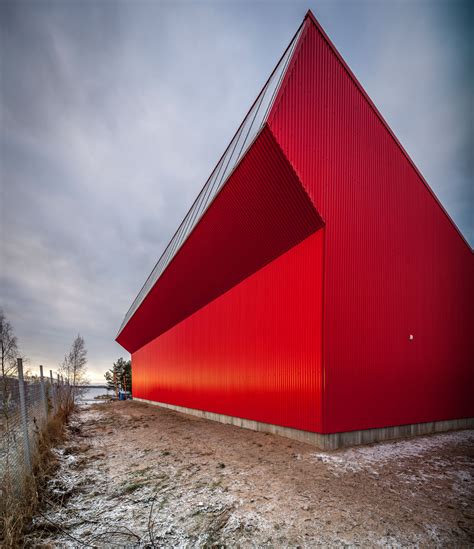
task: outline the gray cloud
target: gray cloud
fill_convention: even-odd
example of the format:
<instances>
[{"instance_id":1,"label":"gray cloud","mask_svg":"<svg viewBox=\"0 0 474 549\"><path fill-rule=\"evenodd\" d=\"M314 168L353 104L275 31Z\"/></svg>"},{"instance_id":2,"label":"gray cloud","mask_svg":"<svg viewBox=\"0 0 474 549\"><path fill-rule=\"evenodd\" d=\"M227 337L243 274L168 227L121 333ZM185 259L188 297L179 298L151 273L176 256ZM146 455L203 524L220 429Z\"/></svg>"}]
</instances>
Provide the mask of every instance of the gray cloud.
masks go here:
<instances>
[{"instance_id":1,"label":"gray cloud","mask_svg":"<svg viewBox=\"0 0 474 549\"><path fill-rule=\"evenodd\" d=\"M125 353L113 340L121 319L296 29L308 6L306 2L259 3L43 2L3 2L1 6L2 102L1 171L1 302L15 327L22 347L34 366L40 363L55 368L78 331L86 338L92 376L98 379L113 359ZM472 218L472 120L468 120L471 95L469 35L472 11L466 2L330 2L309 2L317 16L467 238L474 242Z\"/></svg>"}]
</instances>

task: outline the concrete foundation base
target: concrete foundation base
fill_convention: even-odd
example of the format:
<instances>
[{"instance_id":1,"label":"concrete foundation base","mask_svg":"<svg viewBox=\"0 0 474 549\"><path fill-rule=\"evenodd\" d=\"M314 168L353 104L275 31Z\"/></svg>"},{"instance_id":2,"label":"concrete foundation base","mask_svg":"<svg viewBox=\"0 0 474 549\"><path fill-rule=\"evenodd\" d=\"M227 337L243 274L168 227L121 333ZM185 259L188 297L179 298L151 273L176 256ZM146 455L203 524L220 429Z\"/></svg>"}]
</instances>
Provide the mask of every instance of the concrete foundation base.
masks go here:
<instances>
[{"instance_id":1,"label":"concrete foundation base","mask_svg":"<svg viewBox=\"0 0 474 549\"><path fill-rule=\"evenodd\" d=\"M397 426L329 434L322 434L269 424L241 418L164 403L135 398L134 400L154 405L210 420L233 425L257 431L270 433L311 444L323 450L330 450L381 441L462 429L474 428L474 418L467 418Z\"/></svg>"}]
</instances>

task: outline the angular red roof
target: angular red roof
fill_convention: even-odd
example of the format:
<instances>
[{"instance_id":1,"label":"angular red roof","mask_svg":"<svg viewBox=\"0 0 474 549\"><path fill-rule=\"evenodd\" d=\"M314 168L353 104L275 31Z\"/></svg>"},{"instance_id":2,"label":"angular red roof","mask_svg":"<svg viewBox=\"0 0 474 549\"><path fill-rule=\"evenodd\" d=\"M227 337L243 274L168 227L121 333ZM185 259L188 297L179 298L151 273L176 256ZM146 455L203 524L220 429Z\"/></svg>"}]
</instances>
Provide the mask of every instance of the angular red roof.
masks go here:
<instances>
[{"instance_id":1,"label":"angular red roof","mask_svg":"<svg viewBox=\"0 0 474 549\"><path fill-rule=\"evenodd\" d=\"M322 220L270 131L265 125L260 133L211 205L136 311L117 337L117 341L131 353L161 334L265 265L300 242L323 225Z\"/></svg>"}]
</instances>

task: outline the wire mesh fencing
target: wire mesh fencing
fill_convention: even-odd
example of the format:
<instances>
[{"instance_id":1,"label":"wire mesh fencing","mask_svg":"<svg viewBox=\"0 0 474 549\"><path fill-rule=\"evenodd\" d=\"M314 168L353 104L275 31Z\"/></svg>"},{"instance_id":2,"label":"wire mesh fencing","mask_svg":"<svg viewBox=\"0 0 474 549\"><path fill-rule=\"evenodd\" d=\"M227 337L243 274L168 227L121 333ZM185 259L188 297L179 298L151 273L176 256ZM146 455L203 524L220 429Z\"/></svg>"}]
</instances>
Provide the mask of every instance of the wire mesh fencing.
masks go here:
<instances>
[{"instance_id":1,"label":"wire mesh fencing","mask_svg":"<svg viewBox=\"0 0 474 549\"><path fill-rule=\"evenodd\" d=\"M34 460L41 434L46 427L48 421L58 414L65 402L73 396L71 388L58 374L54 379L51 371L48 377L44 377L42 365L38 375L24 375L22 360L18 359L17 372L0 378L0 490L20 493L23 488L24 482L32 472Z\"/></svg>"}]
</instances>

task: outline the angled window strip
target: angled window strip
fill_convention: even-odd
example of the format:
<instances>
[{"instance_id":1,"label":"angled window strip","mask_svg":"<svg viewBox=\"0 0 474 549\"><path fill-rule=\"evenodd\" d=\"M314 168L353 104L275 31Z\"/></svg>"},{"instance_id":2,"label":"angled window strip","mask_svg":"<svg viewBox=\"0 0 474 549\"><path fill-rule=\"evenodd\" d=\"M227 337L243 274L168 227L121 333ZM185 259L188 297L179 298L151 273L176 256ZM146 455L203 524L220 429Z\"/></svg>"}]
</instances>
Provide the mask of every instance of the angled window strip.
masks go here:
<instances>
[{"instance_id":1,"label":"angled window strip","mask_svg":"<svg viewBox=\"0 0 474 549\"><path fill-rule=\"evenodd\" d=\"M161 256L126 314L118 332L117 338L123 329L180 249L208 208L225 184L264 126L272 107L301 34L303 22L293 37L269 78L252 106L202 189Z\"/></svg>"}]
</instances>

